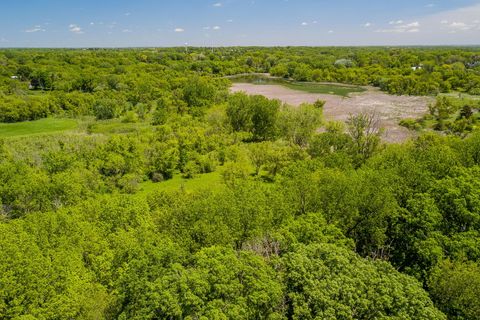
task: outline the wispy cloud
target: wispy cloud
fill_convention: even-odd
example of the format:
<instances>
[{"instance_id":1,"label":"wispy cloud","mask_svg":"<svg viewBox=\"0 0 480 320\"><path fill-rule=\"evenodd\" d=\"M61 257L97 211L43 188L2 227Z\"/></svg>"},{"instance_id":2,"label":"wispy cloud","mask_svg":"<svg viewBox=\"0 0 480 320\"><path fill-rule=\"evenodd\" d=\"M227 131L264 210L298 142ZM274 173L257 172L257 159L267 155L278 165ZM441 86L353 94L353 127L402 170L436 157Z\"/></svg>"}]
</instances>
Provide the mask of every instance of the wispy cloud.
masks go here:
<instances>
[{"instance_id":1,"label":"wispy cloud","mask_svg":"<svg viewBox=\"0 0 480 320\"><path fill-rule=\"evenodd\" d=\"M449 34L460 33L470 34L471 40L479 39L478 30L480 30L480 19L478 18L480 15L480 4L472 6L438 13L425 18L424 24L429 27L431 31L438 31ZM471 34L476 32L478 36L476 37Z\"/></svg>"},{"instance_id":2,"label":"wispy cloud","mask_svg":"<svg viewBox=\"0 0 480 320\"><path fill-rule=\"evenodd\" d=\"M47 31L39 25L37 25L33 27L25 30L26 33L44 32Z\"/></svg>"},{"instance_id":3,"label":"wispy cloud","mask_svg":"<svg viewBox=\"0 0 480 320\"><path fill-rule=\"evenodd\" d=\"M221 7L224 5L220 2L216 2L218 3L214 3L213 6L214 7Z\"/></svg>"},{"instance_id":4,"label":"wispy cloud","mask_svg":"<svg viewBox=\"0 0 480 320\"><path fill-rule=\"evenodd\" d=\"M451 22L453 23L449 24L449 27L456 29L463 30L468 30L472 27L464 22Z\"/></svg>"},{"instance_id":5,"label":"wispy cloud","mask_svg":"<svg viewBox=\"0 0 480 320\"><path fill-rule=\"evenodd\" d=\"M84 32L81 27L75 24L70 24L69 27L69 31L76 34L83 34Z\"/></svg>"},{"instance_id":6,"label":"wispy cloud","mask_svg":"<svg viewBox=\"0 0 480 320\"><path fill-rule=\"evenodd\" d=\"M394 26L391 28L383 29L379 29L375 31L377 32L384 33L416 33L420 31L419 26L420 28L420 23L417 21L405 24L404 24L402 20L399 20L395 21L391 21L389 24Z\"/></svg>"},{"instance_id":7,"label":"wispy cloud","mask_svg":"<svg viewBox=\"0 0 480 320\"><path fill-rule=\"evenodd\" d=\"M221 27L219 26L206 26L201 29L206 30L213 30L217 31L221 29Z\"/></svg>"},{"instance_id":8,"label":"wispy cloud","mask_svg":"<svg viewBox=\"0 0 480 320\"><path fill-rule=\"evenodd\" d=\"M372 26L372 23L370 22L366 22L363 26L366 28L368 28Z\"/></svg>"},{"instance_id":9,"label":"wispy cloud","mask_svg":"<svg viewBox=\"0 0 480 320\"><path fill-rule=\"evenodd\" d=\"M392 20L394 21L390 21L389 24L390 25L397 25L402 24L405 22L402 20Z\"/></svg>"},{"instance_id":10,"label":"wispy cloud","mask_svg":"<svg viewBox=\"0 0 480 320\"><path fill-rule=\"evenodd\" d=\"M176 28L175 27L174 32L180 33L186 31L182 28Z\"/></svg>"},{"instance_id":11,"label":"wispy cloud","mask_svg":"<svg viewBox=\"0 0 480 320\"><path fill-rule=\"evenodd\" d=\"M480 22L479 20L475 20L470 23L456 21L452 22L451 23L445 20L444 20L440 23L447 26L449 30L449 34L450 33L464 32L472 30L480 30Z\"/></svg>"}]
</instances>

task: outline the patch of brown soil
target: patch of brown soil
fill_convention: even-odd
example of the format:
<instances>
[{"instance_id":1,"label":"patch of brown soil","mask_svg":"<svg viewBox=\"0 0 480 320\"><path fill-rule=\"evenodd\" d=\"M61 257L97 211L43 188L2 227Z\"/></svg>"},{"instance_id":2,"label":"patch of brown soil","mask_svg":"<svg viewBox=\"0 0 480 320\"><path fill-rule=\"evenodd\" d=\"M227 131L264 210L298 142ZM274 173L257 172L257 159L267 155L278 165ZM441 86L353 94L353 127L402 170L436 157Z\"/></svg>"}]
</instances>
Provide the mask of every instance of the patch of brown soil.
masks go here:
<instances>
[{"instance_id":1,"label":"patch of brown soil","mask_svg":"<svg viewBox=\"0 0 480 320\"><path fill-rule=\"evenodd\" d=\"M383 93L373 88L365 92L352 94L349 98L333 95L309 93L290 89L279 85L259 85L243 83L234 83L231 89L232 92L238 92L243 91L250 95L259 94L271 99L278 99L285 103L294 106L298 106L303 103L312 103L318 100L325 100L324 115L327 120L333 120L344 121L348 118L350 114L356 114L362 112L375 112L380 119L380 123L384 130L384 140L388 142L401 142L411 137L413 133L407 129L398 124L401 119L408 118L418 118L425 114L428 110L428 105L432 98L425 97L403 96L394 96Z\"/></svg>"}]
</instances>

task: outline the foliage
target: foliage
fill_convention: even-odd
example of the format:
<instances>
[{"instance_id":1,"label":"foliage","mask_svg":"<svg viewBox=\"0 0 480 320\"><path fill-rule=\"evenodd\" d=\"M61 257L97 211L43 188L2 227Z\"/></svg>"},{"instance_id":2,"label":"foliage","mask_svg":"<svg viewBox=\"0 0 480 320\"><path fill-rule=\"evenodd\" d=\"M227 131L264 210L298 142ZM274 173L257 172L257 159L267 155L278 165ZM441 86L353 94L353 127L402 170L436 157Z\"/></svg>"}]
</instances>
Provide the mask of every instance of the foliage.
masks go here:
<instances>
[{"instance_id":1,"label":"foliage","mask_svg":"<svg viewBox=\"0 0 480 320\"><path fill-rule=\"evenodd\" d=\"M391 266L380 261L372 262L360 259L353 254L343 249L330 245L311 245L304 247L300 247L285 257L286 277L289 302L289 316L293 319L369 319L379 317L383 318L422 319L446 319L443 315L435 309L428 297L415 280L407 276L396 273Z\"/></svg>"},{"instance_id":2,"label":"foliage","mask_svg":"<svg viewBox=\"0 0 480 320\"><path fill-rule=\"evenodd\" d=\"M443 319L478 319L480 244L480 135L478 131L478 100L465 94L478 90L478 70L469 66L479 58L477 48L248 48L219 48L211 53L200 47L185 53L184 48L93 50L0 50L0 120L4 122L35 121L0 124L0 318L7 319ZM316 82L338 82L356 85L341 88L345 94L362 85L374 85L394 94L433 94L451 91L466 92L439 96L424 119L402 121L405 125L426 130L438 124L443 132L419 132L415 138L402 144L382 144L378 118L371 114L354 114L344 123L322 121L323 101L294 108L260 96L227 93L229 74L271 72L286 79L276 79L309 90L340 90L339 86Z\"/></svg>"},{"instance_id":3,"label":"foliage","mask_svg":"<svg viewBox=\"0 0 480 320\"><path fill-rule=\"evenodd\" d=\"M480 312L480 305L478 297L480 293L480 267L476 264L472 262L454 261L447 260L440 263L432 273L429 281L429 285L433 298L438 304L440 308L452 319L478 319Z\"/></svg>"},{"instance_id":4,"label":"foliage","mask_svg":"<svg viewBox=\"0 0 480 320\"><path fill-rule=\"evenodd\" d=\"M280 102L277 100L270 100L260 95L248 96L244 93L238 93L231 96L228 102L227 113L228 119L234 131L243 131L251 133L253 141L262 141L274 139L276 135L276 128L278 115L280 107Z\"/></svg>"}]
</instances>

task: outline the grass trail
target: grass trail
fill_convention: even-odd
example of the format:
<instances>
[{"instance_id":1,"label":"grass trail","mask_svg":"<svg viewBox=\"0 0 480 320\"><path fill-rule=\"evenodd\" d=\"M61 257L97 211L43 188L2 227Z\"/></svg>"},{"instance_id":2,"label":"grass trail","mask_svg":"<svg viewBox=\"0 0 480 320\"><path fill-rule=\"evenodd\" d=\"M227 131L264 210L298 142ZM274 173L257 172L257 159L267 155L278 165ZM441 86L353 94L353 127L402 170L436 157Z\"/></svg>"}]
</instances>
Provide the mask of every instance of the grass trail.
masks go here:
<instances>
[{"instance_id":1,"label":"grass trail","mask_svg":"<svg viewBox=\"0 0 480 320\"><path fill-rule=\"evenodd\" d=\"M14 123L0 123L0 137L11 137L26 136L50 133L66 131L67 130L75 129L78 125L77 121L70 119L45 118L39 120L22 122Z\"/></svg>"}]
</instances>

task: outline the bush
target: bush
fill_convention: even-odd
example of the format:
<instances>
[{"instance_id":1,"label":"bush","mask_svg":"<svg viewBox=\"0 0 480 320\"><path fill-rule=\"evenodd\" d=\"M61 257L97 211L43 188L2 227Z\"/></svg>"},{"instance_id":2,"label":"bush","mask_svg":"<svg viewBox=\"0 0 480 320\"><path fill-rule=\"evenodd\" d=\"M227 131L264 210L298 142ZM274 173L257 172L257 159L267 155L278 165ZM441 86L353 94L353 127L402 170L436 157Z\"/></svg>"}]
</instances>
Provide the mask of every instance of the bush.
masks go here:
<instances>
[{"instance_id":1,"label":"bush","mask_svg":"<svg viewBox=\"0 0 480 320\"><path fill-rule=\"evenodd\" d=\"M200 174L200 168L196 162L197 161L191 161L193 160L187 162L183 169L182 176L184 178L189 179L193 179L199 172Z\"/></svg>"},{"instance_id":2,"label":"bush","mask_svg":"<svg viewBox=\"0 0 480 320\"><path fill-rule=\"evenodd\" d=\"M117 107L115 101L111 100L102 100L97 103L94 107L94 114L97 120L106 120L115 118L117 113Z\"/></svg>"},{"instance_id":3,"label":"bush","mask_svg":"<svg viewBox=\"0 0 480 320\"><path fill-rule=\"evenodd\" d=\"M123 176L118 180L117 185L122 191L129 194L133 194L137 192L139 188L139 183L141 180L137 175L133 174L127 174Z\"/></svg>"},{"instance_id":4,"label":"bush","mask_svg":"<svg viewBox=\"0 0 480 320\"><path fill-rule=\"evenodd\" d=\"M152 173L150 178L152 182L159 183L157 182L162 182L166 179L164 177L161 173L155 172L153 173Z\"/></svg>"},{"instance_id":5,"label":"bush","mask_svg":"<svg viewBox=\"0 0 480 320\"><path fill-rule=\"evenodd\" d=\"M128 111L125 115L122 120L123 123L137 123L139 119L138 120L138 115L133 111Z\"/></svg>"},{"instance_id":6,"label":"bush","mask_svg":"<svg viewBox=\"0 0 480 320\"><path fill-rule=\"evenodd\" d=\"M422 129L422 125L417 120L413 119L403 119L398 123L402 126L410 130L414 130L417 131Z\"/></svg>"}]
</instances>

